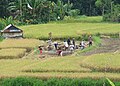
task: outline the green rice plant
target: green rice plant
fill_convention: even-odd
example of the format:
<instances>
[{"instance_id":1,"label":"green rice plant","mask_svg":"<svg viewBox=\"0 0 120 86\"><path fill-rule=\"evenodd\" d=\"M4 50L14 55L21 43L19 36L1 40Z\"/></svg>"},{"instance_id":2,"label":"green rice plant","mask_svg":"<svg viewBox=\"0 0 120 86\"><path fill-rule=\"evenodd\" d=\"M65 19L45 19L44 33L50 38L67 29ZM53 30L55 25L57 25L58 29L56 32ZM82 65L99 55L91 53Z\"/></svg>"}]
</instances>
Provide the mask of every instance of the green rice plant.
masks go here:
<instances>
[{"instance_id":1,"label":"green rice plant","mask_svg":"<svg viewBox=\"0 0 120 86\"><path fill-rule=\"evenodd\" d=\"M14 48L10 48L8 49L1 49L0 52L0 59L11 59L20 58L24 56L26 52L26 49L18 49L20 48L16 49Z\"/></svg>"},{"instance_id":2,"label":"green rice plant","mask_svg":"<svg viewBox=\"0 0 120 86\"><path fill-rule=\"evenodd\" d=\"M30 38L45 39L45 40L49 38L49 37L48 33L51 32L52 32L52 38L55 39L59 39L57 40L67 38L69 38L67 37L74 38L72 37L79 38L82 34L87 33L88 35L91 34L95 34L99 33L102 34L107 33L105 34L110 33L116 33L120 32L120 24L106 23L73 23L75 24L71 23L59 23L61 24L55 23L49 23L47 24L30 25L24 26L19 27L24 31L24 37L26 38Z\"/></svg>"},{"instance_id":3,"label":"green rice plant","mask_svg":"<svg viewBox=\"0 0 120 86\"><path fill-rule=\"evenodd\" d=\"M108 82L109 82L111 86L115 86L115 84L108 78L106 78Z\"/></svg>"}]
</instances>

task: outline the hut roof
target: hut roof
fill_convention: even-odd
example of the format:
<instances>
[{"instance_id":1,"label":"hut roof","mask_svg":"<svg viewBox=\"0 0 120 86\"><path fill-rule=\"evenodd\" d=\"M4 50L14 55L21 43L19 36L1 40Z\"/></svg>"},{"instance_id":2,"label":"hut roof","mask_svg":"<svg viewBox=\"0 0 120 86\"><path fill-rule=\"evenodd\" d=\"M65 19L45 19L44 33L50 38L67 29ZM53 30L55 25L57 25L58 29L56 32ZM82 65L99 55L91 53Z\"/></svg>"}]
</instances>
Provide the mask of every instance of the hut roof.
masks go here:
<instances>
[{"instance_id":1,"label":"hut roof","mask_svg":"<svg viewBox=\"0 0 120 86\"><path fill-rule=\"evenodd\" d=\"M24 32L22 30L18 28L11 24L10 24L4 28L1 32L9 32L7 33L12 32Z\"/></svg>"}]
</instances>

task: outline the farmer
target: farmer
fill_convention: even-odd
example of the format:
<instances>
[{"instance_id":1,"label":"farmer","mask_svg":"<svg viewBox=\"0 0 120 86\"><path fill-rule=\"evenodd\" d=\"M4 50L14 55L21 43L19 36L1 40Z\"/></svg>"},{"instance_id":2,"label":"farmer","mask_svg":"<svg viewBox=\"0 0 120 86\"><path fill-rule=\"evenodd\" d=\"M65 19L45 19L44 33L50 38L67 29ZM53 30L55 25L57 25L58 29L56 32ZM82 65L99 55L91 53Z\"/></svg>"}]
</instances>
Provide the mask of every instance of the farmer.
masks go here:
<instances>
[{"instance_id":1,"label":"farmer","mask_svg":"<svg viewBox=\"0 0 120 86\"><path fill-rule=\"evenodd\" d=\"M66 50L68 49L68 44L66 40L64 40L65 51Z\"/></svg>"},{"instance_id":2,"label":"farmer","mask_svg":"<svg viewBox=\"0 0 120 86\"><path fill-rule=\"evenodd\" d=\"M39 47L38 47L41 55L42 53L42 48L39 44Z\"/></svg>"},{"instance_id":3,"label":"farmer","mask_svg":"<svg viewBox=\"0 0 120 86\"><path fill-rule=\"evenodd\" d=\"M92 36L90 35L88 39L89 43L88 42L90 48L91 45L92 47Z\"/></svg>"},{"instance_id":4,"label":"farmer","mask_svg":"<svg viewBox=\"0 0 120 86\"><path fill-rule=\"evenodd\" d=\"M49 32L48 34L49 36L50 41L52 38L52 32Z\"/></svg>"},{"instance_id":5,"label":"farmer","mask_svg":"<svg viewBox=\"0 0 120 86\"><path fill-rule=\"evenodd\" d=\"M60 47L59 47L57 51L58 55L58 56L62 56L62 51Z\"/></svg>"},{"instance_id":6,"label":"farmer","mask_svg":"<svg viewBox=\"0 0 120 86\"><path fill-rule=\"evenodd\" d=\"M58 43L56 42L54 42L54 46L57 51L58 48Z\"/></svg>"},{"instance_id":7,"label":"farmer","mask_svg":"<svg viewBox=\"0 0 120 86\"><path fill-rule=\"evenodd\" d=\"M52 44L52 40L50 39L47 41L49 46L53 45Z\"/></svg>"},{"instance_id":8,"label":"farmer","mask_svg":"<svg viewBox=\"0 0 120 86\"><path fill-rule=\"evenodd\" d=\"M68 47L70 47L70 51L73 52L74 48L74 45L72 44Z\"/></svg>"},{"instance_id":9,"label":"farmer","mask_svg":"<svg viewBox=\"0 0 120 86\"><path fill-rule=\"evenodd\" d=\"M80 48L82 51L85 47L85 43L83 39L80 44Z\"/></svg>"},{"instance_id":10,"label":"farmer","mask_svg":"<svg viewBox=\"0 0 120 86\"><path fill-rule=\"evenodd\" d=\"M74 50L76 46L75 43L75 38L72 39L72 43L74 46Z\"/></svg>"},{"instance_id":11,"label":"farmer","mask_svg":"<svg viewBox=\"0 0 120 86\"><path fill-rule=\"evenodd\" d=\"M69 37L67 41L68 45L72 44L71 43L70 39Z\"/></svg>"}]
</instances>

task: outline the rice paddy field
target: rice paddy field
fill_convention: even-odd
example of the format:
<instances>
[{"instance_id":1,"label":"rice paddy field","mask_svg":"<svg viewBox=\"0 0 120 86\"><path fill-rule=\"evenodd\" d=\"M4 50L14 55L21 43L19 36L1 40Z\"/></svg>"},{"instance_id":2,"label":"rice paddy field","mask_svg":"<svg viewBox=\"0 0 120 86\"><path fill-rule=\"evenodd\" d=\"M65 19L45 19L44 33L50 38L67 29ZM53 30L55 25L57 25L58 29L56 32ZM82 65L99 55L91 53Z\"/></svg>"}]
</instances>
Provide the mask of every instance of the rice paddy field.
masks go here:
<instances>
[{"instance_id":1,"label":"rice paddy field","mask_svg":"<svg viewBox=\"0 0 120 86\"><path fill-rule=\"evenodd\" d=\"M26 51L26 49L20 49L22 48L18 49L20 48L16 49L18 48L9 48L7 49L1 49L0 52L0 59L10 59L21 58L25 55Z\"/></svg>"},{"instance_id":2,"label":"rice paddy field","mask_svg":"<svg viewBox=\"0 0 120 86\"><path fill-rule=\"evenodd\" d=\"M73 55L62 57L52 57L40 59L39 56L35 55L24 56L24 58L22 58L23 54L25 54L26 50L26 47L28 47L28 45L23 45L23 41L25 43L32 41L31 42L29 45L34 48L36 46L38 46L38 44L42 44L43 42L34 39L34 41L32 44L33 39L22 39L17 39L13 41L13 39L9 39L7 40L3 40L1 43L4 47L1 47L0 54L1 57L0 62L0 78L16 77L23 76L27 76L40 78L44 79L53 77L60 78L86 78L99 79L107 77L108 78L112 80L119 81L120 81L120 76L119 71L120 73L120 67L119 69L120 63L119 64L120 58L120 54L119 52L115 53L95 54L96 55L84 56L80 55L80 54L76 56L77 55ZM11 44L12 45L7 45L5 44L7 43ZM14 43L16 42L17 44L15 45ZM7 46L5 48L5 45ZM21 42L18 42L19 41ZM25 58L26 57L28 58Z\"/></svg>"},{"instance_id":3,"label":"rice paddy field","mask_svg":"<svg viewBox=\"0 0 120 86\"><path fill-rule=\"evenodd\" d=\"M31 49L41 44L43 44L43 42L38 41L40 40L34 39L6 39L0 43L0 49L9 48L30 48Z\"/></svg>"},{"instance_id":4,"label":"rice paddy field","mask_svg":"<svg viewBox=\"0 0 120 86\"><path fill-rule=\"evenodd\" d=\"M106 77L111 79L114 80L119 81L120 79L120 74L117 72L109 72L105 71L99 72L101 71L95 71L89 68L89 65L87 69L87 66L86 68L80 65L86 58L87 57L63 57L59 58L58 56L58 59L56 58L38 59L40 60L34 59L19 59L7 60L3 60L5 59L0 60L0 76L1 78L10 77L27 76L40 78L47 79L52 77L61 78L67 77L68 78L89 78L98 79ZM116 67L119 66L119 61L118 63L114 63L112 64L114 65L108 64L108 62L106 62L107 66L112 66ZM98 62L97 66L101 66L102 65ZM91 63L95 64L96 63L91 61ZM116 64L117 66L113 66L115 65L113 64ZM103 61L104 63L104 58ZM97 61L97 58L96 59Z\"/></svg>"},{"instance_id":5,"label":"rice paddy field","mask_svg":"<svg viewBox=\"0 0 120 86\"><path fill-rule=\"evenodd\" d=\"M6 39L1 42L0 43L0 59L16 59L14 58L18 59L16 58L22 58L25 54L29 52L35 48L39 46L37 45L42 45L43 43L43 42L36 39Z\"/></svg>"},{"instance_id":6,"label":"rice paddy field","mask_svg":"<svg viewBox=\"0 0 120 86\"><path fill-rule=\"evenodd\" d=\"M25 53L30 50L30 51L37 47L38 45L42 45L45 43L44 42L37 39L48 39L48 33L52 31L52 37L54 38L58 38L79 37L80 35L85 33L89 35L90 34L104 33L106 34L115 33L119 33L120 31L120 24L116 23L105 23L101 22L93 23L86 22L62 23L55 22L53 23L44 24L32 25L21 26L18 28L21 28L24 32L24 37L30 39L11 39L3 40L0 44L0 78L26 76L41 78L49 78L54 77L61 78L65 77L66 78L90 78L95 79L104 78L106 77L112 80L119 81L120 81L120 56L120 52L118 49L117 53L112 52L110 53L101 53L103 54L96 53L98 54L84 56L80 54L76 55L72 55L63 57L52 57L39 59L39 55L32 55L30 54L26 59ZM24 58L21 57L21 55L24 56ZM9 56L9 59L5 59L8 58Z\"/></svg>"},{"instance_id":7,"label":"rice paddy field","mask_svg":"<svg viewBox=\"0 0 120 86\"><path fill-rule=\"evenodd\" d=\"M95 71L100 71L105 72L103 71L110 72L118 72L119 74L120 70L120 62L119 64L120 58L120 54L116 53L118 54L114 53L116 54L112 53L106 53L104 54L99 54L88 56L84 61L83 59L82 66L83 66L91 69Z\"/></svg>"},{"instance_id":8,"label":"rice paddy field","mask_svg":"<svg viewBox=\"0 0 120 86\"><path fill-rule=\"evenodd\" d=\"M120 24L114 23L116 24L112 23L51 23L47 24L33 25L23 26L19 28L23 29L24 33L24 37L29 38L47 39L48 39L48 33L51 32L52 32L52 37L55 38L59 38L57 39L62 38L74 37L78 37L82 34L86 34L85 33L89 35L90 34L95 34L99 33L103 34L118 33L120 32Z\"/></svg>"}]
</instances>

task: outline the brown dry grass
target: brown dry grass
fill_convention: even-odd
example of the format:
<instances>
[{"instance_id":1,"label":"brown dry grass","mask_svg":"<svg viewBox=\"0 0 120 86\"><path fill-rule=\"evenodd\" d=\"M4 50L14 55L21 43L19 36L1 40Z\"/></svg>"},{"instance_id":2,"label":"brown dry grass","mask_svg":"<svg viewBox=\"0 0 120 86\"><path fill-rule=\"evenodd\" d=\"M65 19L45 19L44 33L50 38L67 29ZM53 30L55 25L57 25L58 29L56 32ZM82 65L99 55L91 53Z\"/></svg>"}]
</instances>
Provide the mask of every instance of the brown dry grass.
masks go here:
<instances>
[{"instance_id":1,"label":"brown dry grass","mask_svg":"<svg viewBox=\"0 0 120 86\"><path fill-rule=\"evenodd\" d=\"M26 49L18 49L14 48L10 48L8 49L1 49L0 52L0 59L9 59L20 58L24 56L26 51Z\"/></svg>"},{"instance_id":2,"label":"brown dry grass","mask_svg":"<svg viewBox=\"0 0 120 86\"><path fill-rule=\"evenodd\" d=\"M36 59L21 59L5 60L0 60L0 78L9 77L10 77L27 76L41 78L49 78L54 77L61 78L65 77L72 78L90 78L88 77L95 79L107 77L113 80L119 80L120 82L120 75L119 73L115 73L99 72L88 72L90 71L86 72L83 71L79 72L61 72L53 71L55 72L50 71L44 72L22 72L23 70L31 68L31 70L34 69L38 69L40 70L40 66L41 67L43 67L42 71L43 69L44 71L44 66L46 69L47 68L55 70L62 68L60 69L64 70L69 69L73 70L78 69L76 70L81 70L82 67L79 66L79 63L83 61L81 60L86 58L84 57L63 57L65 58L58 57L60 58L55 58L39 59L40 60ZM63 64L61 67L60 64ZM42 64L45 65L43 66L42 65ZM58 67L57 69L55 68Z\"/></svg>"},{"instance_id":3,"label":"brown dry grass","mask_svg":"<svg viewBox=\"0 0 120 86\"><path fill-rule=\"evenodd\" d=\"M104 54L98 54L89 56L85 59L83 61L81 65L84 67L92 69L94 71L109 72L120 72L120 61L119 63L120 59L120 54L118 53L115 54L111 53L108 53Z\"/></svg>"},{"instance_id":4,"label":"brown dry grass","mask_svg":"<svg viewBox=\"0 0 120 86\"><path fill-rule=\"evenodd\" d=\"M41 44L42 44L44 43L36 39L6 39L0 43L0 47L1 49L6 48L21 48L32 49L37 46Z\"/></svg>"},{"instance_id":5,"label":"brown dry grass","mask_svg":"<svg viewBox=\"0 0 120 86\"><path fill-rule=\"evenodd\" d=\"M28 53L29 52L34 48L39 46L37 45L41 45L45 42L40 41L36 39L6 39L4 40L0 43L0 50L1 48L0 53L0 59L7 59L20 58L24 56L26 52Z\"/></svg>"}]
</instances>

